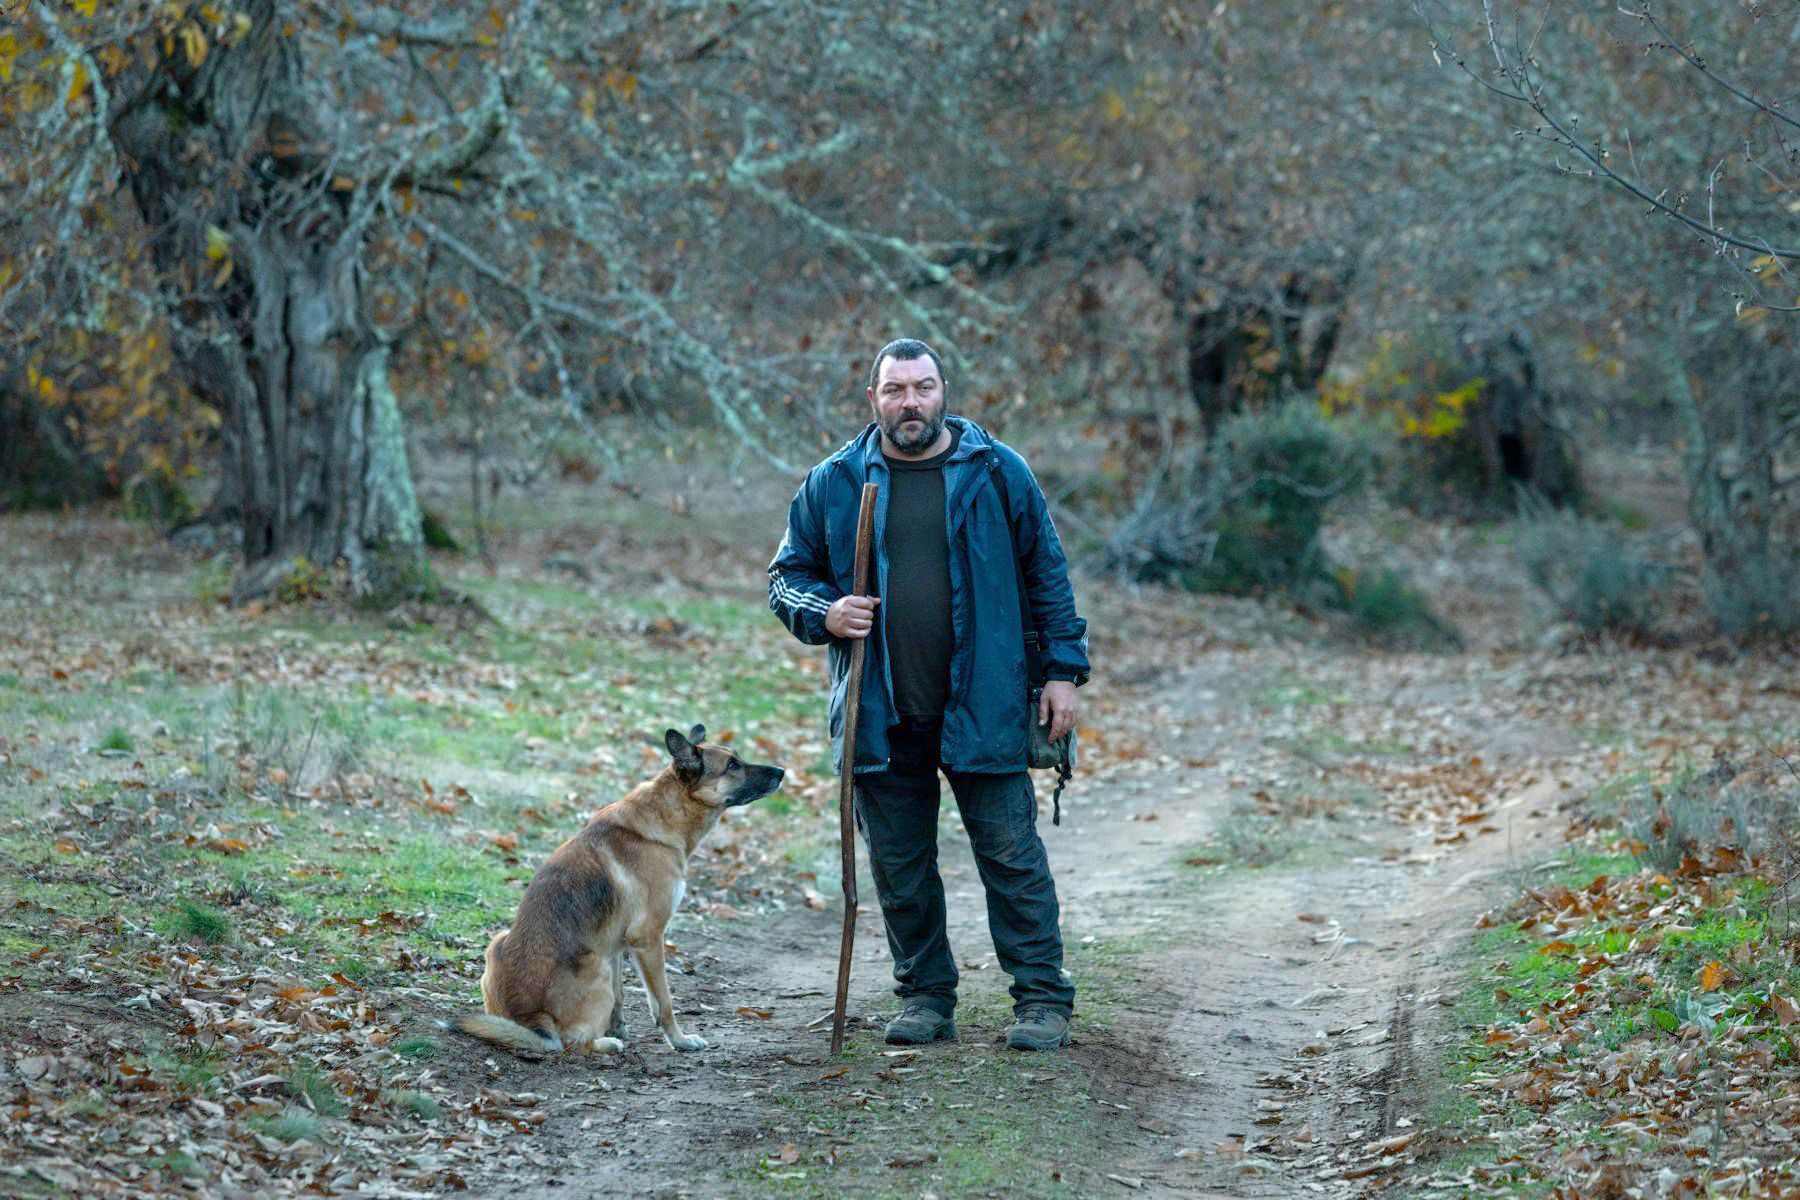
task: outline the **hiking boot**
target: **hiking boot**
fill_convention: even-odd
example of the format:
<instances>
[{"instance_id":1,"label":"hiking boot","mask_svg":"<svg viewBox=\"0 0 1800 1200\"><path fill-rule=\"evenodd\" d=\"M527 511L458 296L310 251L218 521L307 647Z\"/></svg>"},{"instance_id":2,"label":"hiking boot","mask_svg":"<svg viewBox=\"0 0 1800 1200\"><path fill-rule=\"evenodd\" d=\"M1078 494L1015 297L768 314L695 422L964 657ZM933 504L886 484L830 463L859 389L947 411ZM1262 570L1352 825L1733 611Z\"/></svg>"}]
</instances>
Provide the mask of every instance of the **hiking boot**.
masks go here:
<instances>
[{"instance_id":1,"label":"hiking boot","mask_svg":"<svg viewBox=\"0 0 1800 1200\"><path fill-rule=\"evenodd\" d=\"M1056 1009L1041 1005L1030 1005L1017 1012L1015 1022L1008 1032L1006 1042L1009 1048L1032 1051L1052 1051L1069 1044L1069 1017Z\"/></svg>"},{"instance_id":2,"label":"hiking boot","mask_svg":"<svg viewBox=\"0 0 1800 1200\"><path fill-rule=\"evenodd\" d=\"M885 1026L885 1041L892 1044L919 1045L942 1040L955 1041L956 1029L953 1018L922 1003L913 1003L905 1006L901 1014Z\"/></svg>"}]
</instances>

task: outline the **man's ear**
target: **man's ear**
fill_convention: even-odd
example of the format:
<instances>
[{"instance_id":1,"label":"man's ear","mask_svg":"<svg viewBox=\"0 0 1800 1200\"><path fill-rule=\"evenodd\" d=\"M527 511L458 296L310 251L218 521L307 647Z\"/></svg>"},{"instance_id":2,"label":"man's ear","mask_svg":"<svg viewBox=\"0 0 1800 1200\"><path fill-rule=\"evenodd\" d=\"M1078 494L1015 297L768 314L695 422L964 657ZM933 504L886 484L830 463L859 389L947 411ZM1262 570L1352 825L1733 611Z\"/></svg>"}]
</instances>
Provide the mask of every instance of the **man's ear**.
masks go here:
<instances>
[{"instance_id":1,"label":"man's ear","mask_svg":"<svg viewBox=\"0 0 1800 1200\"><path fill-rule=\"evenodd\" d=\"M696 778L703 773L703 766L699 752L688 737L684 737L678 730L671 728L666 731L664 741L678 774L688 778Z\"/></svg>"}]
</instances>

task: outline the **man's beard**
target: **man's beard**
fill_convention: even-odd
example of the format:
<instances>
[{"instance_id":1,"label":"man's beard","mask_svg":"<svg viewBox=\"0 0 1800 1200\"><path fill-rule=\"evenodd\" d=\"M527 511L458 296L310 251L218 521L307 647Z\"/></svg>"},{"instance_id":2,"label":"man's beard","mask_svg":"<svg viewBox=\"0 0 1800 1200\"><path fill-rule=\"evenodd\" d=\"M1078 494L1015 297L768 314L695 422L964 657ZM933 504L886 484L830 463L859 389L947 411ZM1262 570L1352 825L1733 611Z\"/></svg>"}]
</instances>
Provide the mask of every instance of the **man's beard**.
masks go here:
<instances>
[{"instance_id":1,"label":"man's beard","mask_svg":"<svg viewBox=\"0 0 1800 1200\"><path fill-rule=\"evenodd\" d=\"M913 454L927 449L937 441L944 429L944 412L941 406L933 414L921 412L913 418L903 415L890 422L881 422L882 432L897 449L904 453ZM910 419L918 419L921 423L913 430L908 430L905 423Z\"/></svg>"}]
</instances>

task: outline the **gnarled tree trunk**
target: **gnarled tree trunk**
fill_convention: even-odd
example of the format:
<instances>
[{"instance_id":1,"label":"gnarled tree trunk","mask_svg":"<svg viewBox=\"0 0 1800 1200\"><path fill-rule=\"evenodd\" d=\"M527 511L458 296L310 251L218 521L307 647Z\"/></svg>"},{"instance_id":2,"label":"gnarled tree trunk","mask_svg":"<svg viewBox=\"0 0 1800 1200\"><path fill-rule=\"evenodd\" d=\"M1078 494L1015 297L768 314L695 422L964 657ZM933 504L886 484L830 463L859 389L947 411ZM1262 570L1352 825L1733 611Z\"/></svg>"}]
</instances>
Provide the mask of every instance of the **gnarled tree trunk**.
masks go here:
<instances>
[{"instance_id":1,"label":"gnarled tree trunk","mask_svg":"<svg viewBox=\"0 0 1800 1200\"><path fill-rule=\"evenodd\" d=\"M249 4L250 27L236 42L214 46L196 65L180 41L137 79L112 125L112 137L130 164L133 197L149 228L177 332L174 347L196 393L224 413L227 485L242 526L245 565L233 595L240 600L268 593L302 560L316 569L346 562L358 591L396 592L424 578L423 544L397 403L387 373L388 347L366 312L362 263L363 223L352 219L353 188L332 174L311 132L319 127L301 85L299 54L269 0Z\"/></svg>"}]
</instances>

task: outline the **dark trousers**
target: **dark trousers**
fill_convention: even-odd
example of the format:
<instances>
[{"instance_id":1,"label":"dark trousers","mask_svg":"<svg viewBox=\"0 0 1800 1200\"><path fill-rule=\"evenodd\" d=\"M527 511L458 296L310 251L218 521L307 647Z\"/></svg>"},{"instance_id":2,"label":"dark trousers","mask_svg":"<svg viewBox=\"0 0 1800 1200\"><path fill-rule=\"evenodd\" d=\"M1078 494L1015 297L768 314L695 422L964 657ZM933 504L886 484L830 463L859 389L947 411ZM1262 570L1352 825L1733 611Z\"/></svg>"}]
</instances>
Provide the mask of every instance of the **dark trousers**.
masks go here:
<instances>
[{"instance_id":1,"label":"dark trousers","mask_svg":"<svg viewBox=\"0 0 1800 1200\"><path fill-rule=\"evenodd\" d=\"M944 891L938 869L937 838L941 722L907 718L890 730L890 770L856 777L856 814L868 851L894 965L895 991L906 1003L923 1003L947 1015L955 1009L958 973L947 935ZM1036 830L1036 798L1028 772L981 774L946 771L967 832L985 890L989 925L1000 965L1011 975L1015 1009L1038 1003L1072 1014L1075 989L1064 975L1058 901L1044 846Z\"/></svg>"}]
</instances>

